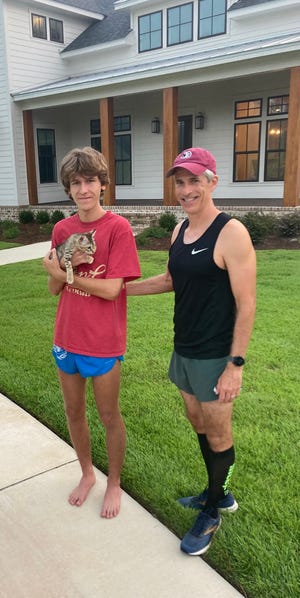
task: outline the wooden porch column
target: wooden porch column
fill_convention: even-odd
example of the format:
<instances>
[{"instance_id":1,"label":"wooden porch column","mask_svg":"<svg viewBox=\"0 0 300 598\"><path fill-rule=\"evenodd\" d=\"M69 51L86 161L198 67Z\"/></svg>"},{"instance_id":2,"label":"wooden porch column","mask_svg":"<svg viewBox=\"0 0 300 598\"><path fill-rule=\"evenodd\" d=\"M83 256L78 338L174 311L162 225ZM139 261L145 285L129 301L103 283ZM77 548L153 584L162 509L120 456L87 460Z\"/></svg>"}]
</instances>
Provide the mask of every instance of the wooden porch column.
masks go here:
<instances>
[{"instance_id":1,"label":"wooden porch column","mask_svg":"<svg viewBox=\"0 0 300 598\"><path fill-rule=\"evenodd\" d=\"M300 66L291 68L290 79L289 109L287 135L286 160L285 168L284 191L283 206L298 206L300 203Z\"/></svg>"},{"instance_id":2,"label":"wooden porch column","mask_svg":"<svg viewBox=\"0 0 300 598\"><path fill-rule=\"evenodd\" d=\"M38 205L38 200L37 183L34 145L33 122L32 114L32 110L24 110L23 113L23 128L24 132L25 152L26 165L27 177L27 182L29 202L30 205Z\"/></svg>"},{"instance_id":3,"label":"wooden porch column","mask_svg":"<svg viewBox=\"0 0 300 598\"><path fill-rule=\"evenodd\" d=\"M178 152L178 88L167 88L163 90L163 175L164 179L163 196L163 205L177 205L177 202L174 197L174 188L173 177L168 178L164 177L167 171L171 166Z\"/></svg>"},{"instance_id":4,"label":"wooden porch column","mask_svg":"<svg viewBox=\"0 0 300 598\"><path fill-rule=\"evenodd\" d=\"M114 138L114 128L113 105L113 98L105 98L100 100L100 107L101 141L101 150L105 157L108 163L110 183L104 194L103 205L113 205L116 203L115 192L115 161Z\"/></svg>"}]
</instances>

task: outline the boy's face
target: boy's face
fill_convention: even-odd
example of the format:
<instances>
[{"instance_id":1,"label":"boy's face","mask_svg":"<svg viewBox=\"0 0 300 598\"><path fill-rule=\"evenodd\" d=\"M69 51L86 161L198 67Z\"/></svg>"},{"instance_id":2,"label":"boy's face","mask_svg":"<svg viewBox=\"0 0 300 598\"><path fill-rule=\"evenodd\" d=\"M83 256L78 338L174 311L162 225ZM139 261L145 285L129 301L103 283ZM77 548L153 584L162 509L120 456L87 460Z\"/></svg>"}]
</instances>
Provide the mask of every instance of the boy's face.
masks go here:
<instances>
[{"instance_id":1,"label":"boy's face","mask_svg":"<svg viewBox=\"0 0 300 598\"><path fill-rule=\"evenodd\" d=\"M85 211L90 210L100 205L99 201L100 199L101 190L104 188L99 179L97 175L93 176L84 176L77 174L71 178L70 183L70 194L78 208L78 210Z\"/></svg>"}]
</instances>

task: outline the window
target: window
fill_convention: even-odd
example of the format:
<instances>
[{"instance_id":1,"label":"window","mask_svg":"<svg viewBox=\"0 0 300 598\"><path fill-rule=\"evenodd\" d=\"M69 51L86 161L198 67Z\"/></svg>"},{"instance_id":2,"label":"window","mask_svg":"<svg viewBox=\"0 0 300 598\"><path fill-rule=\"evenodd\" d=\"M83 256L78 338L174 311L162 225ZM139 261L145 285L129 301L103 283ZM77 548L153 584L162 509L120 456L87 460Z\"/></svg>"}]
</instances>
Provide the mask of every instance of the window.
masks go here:
<instances>
[{"instance_id":1,"label":"window","mask_svg":"<svg viewBox=\"0 0 300 598\"><path fill-rule=\"evenodd\" d=\"M157 12L139 17L138 26L139 52L143 52L163 47L162 46L162 10Z\"/></svg>"},{"instance_id":2,"label":"window","mask_svg":"<svg viewBox=\"0 0 300 598\"><path fill-rule=\"evenodd\" d=\"M57 182L56 154L55 141L55 131L52 129L37 129L38 157L39 164L40 182L41 184L46 183L50 183Z\"/></svg>"},{"instance_id":3,"label":"window","mask_svg":"<svg viewBox=\"0 0 300 598\"><path fill-rule=\"evenodd\" d=\"M268 98L268 105L267 114L269 115L288 114L289 106L289 96L275 96L277 97L272 97Z\"/></svg>"},{"instance_id":4,"label":"window","mask_svg":"<svg viewBox=\"0 0 300 598\"><path fill-rule=\"evenodd\" d=\"M184 5L173 8L168 9L167 14L167 34L168 38L167 42L168 46L185 42L192 41L193 37L193 4L189 3Z\"/></svg>"},{"instance_id":5,"label":"window","mask_svg":"<svg viewBox=\"0 0 300 598\"><path fill-rule=\"evenodd\" d=\"M119 185L132 185L131 168L131 134L126 134L124 135L115 135L115 162L116 184Z\"/></svg>"},{"instance_id":6,"label":"window","mask_svg":"<svg viewBox=\"0 0 300 598\"><path fill-rule=\"evenodd\" d=\"M31 14L32 22L32 33L33 37L43 39L47 39L46 18L46 17L35 14Z\"/></svg>"},{"instance_id":7,"label":"window","mask_svg":"<svg viewBox=\"0 0 300 598\"><path fill-rule=\"evenodd\" d=\"M47 27L47 17L35 14L31 14L32 26L32 36L36 38L48 40ZM63 27L63 22L60 20L49 18L49 35L50 41L62 43L64 42Z\"/></svg>"},{"instance_id":8,"label":"window","mask_svg":"<svg viewBox=\"0 0 300 598\"><path fill-rule=\"evenodd\" d=\"M212 36L223 34L226 32L226 10L227 0L199 0L199 22L198 37L199 39Z\"/></svg>"},{"instance_id":9,"label":"window","mask_svg":"<svg viewBox=\"0 0 300 598\"><path fill-rule=\"evenodd\" d=\"M234 171L233 178L234 182L259 181L259 158L260 136L261 125L260 122L250 122L252 123L236 124L235 127L234 162Z\"/></svg>"},{"instance_id":10,"label":"window","mask_svg":"<svg viewBox=\"0 0 300 598\"><path fill-rule=\"evenodd\" d=\"M182 151L187 148L192 147L193 143L192 142L192 127L193 117L190 115L186 116L178 116L178 154Z\"/></svg>"},{"instance_id":11,"label":"window","mask_svg":"<svg viewBox=\"0 0 300 598\"><path fill-rule=\"evenodd\" d=\"M64 40L63 35L63 22L59 20L51 18L49 20L50 37L50 41L56 42L63 43Z\"/></svg>"},{"instance_id":12,"label":"window","mask_svg":"<svg viewBox=\"0 0 300 598\"><path fill-rule=\"evenodd\" d=\"M284 180L286 149L287 127L288 119L282 119L280 120L270 120L267 122L266 139L265 170L265 181L280 181Z\"/></svg>"},{"instance_id":13,"label":"window","mask_svg":"<svg viewBox=\"0 0 300 598\"><path fill-rule=\"evenodd\" d=\"M235 102L235 119L250 118L260 117L262 113L262 99L254 99L256 100L241 101Z\"/></svg>"},{"instance_id":14,"label":"window","mask_svg":"<svg viewBox=\"0 0 300 598\"><path fill-rule=\"evenodd\" d=\"M131 131L131 118L128 114L124 116L118 116L114 117L115 147L115 177L116 185L132 185L132 168L131 145L131 133L127 134L123 132ZM100 119L92 119L90 122L91 146L98 151L101 151L101 134Z\"/></svg>"},{"instance_id":15,"label":"window","mask_svg":"<svg viewBox=\"0 0 300 598\"><path fill-rule=\"evenodd\" d=\"M115 132L126 131L130 131L131 129L131 118L128 114L128 116L122 116L114 117L114 130Z\"/></svg>"}]
</instances>

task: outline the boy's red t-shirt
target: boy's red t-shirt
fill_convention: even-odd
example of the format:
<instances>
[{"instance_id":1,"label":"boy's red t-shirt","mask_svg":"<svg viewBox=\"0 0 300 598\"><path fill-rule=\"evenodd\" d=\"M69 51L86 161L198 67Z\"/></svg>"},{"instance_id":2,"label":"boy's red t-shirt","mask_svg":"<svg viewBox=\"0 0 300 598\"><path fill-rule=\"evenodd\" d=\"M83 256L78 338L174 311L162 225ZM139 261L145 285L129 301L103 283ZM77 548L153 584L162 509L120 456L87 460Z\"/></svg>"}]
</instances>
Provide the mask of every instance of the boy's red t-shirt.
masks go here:
<instances>
[{"instance_id":1,"label":"boy's red t-shirt","mask_svg":"<svg viewBox=\"0 0 300 598\"><path fill-rule=\"evenodd\" d=\"M122 289L117 299L113 301L103 299L89 294L66 283L61 293L56 316L54 336L54 343L68 351L85 355L100 357L109 357L121 355L126 351L127 304L126 289ZM77 214L58 222L53 229L52 238L52 248L62 243L72 234L96 230L94 239L97 247L92 264L81 264L77 269L77 275L84 277L97 278L123 278L125 283L141 276L135 240L129 222L124 218L107 210L104 216L93 222L82 222Z\"/></svg>"}]
</instances>

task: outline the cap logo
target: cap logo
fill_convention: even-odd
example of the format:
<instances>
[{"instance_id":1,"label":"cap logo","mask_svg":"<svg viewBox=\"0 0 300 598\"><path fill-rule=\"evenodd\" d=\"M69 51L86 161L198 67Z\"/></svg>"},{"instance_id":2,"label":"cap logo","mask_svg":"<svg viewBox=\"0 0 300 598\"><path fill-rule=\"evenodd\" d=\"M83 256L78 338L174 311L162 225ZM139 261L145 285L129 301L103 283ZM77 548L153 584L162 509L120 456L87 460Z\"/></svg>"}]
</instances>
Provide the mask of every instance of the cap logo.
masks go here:
<instances>
[{"instance_id":1,"label":"cap logo","mask_svg":"<svg viewBox=\"0 0 300 598\"><path fill-rule=\"evenodd\" d=\"M184 151L182 155L181 156L182 159L187 159L191 157L192 156L192 152L190 151Z\"/></svg>"}]
</instances>

